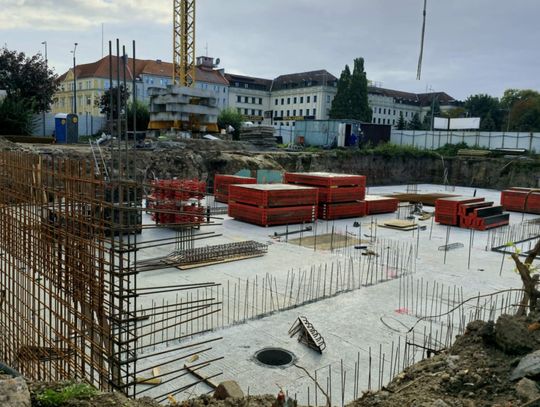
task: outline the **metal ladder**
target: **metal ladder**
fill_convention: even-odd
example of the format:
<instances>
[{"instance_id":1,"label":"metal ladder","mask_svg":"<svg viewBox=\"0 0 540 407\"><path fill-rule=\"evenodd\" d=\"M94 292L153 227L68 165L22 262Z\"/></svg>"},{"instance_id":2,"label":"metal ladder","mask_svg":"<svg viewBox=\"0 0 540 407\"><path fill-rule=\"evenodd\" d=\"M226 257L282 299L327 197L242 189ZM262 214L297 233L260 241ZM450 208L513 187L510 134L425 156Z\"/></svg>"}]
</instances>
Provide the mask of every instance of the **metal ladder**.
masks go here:
<instances>
[{"instance_id":1,"label":"metal ladder","mask_svg":"<svg viewBox=\"0 0 540 407\"><path fill-rule=\"evenodd\" d=\"M107 181L109 179L109 175L107 167L103 156L103 152L100 146L97 142L92 143L92 140L88 140L91 148L93 158L95 164L96 174L101 175L102 173L104 177ZM96 147L97 149L97 155L96 152ZM94 143L96 144L94 148Z\"/></svg>"}]
</instances>

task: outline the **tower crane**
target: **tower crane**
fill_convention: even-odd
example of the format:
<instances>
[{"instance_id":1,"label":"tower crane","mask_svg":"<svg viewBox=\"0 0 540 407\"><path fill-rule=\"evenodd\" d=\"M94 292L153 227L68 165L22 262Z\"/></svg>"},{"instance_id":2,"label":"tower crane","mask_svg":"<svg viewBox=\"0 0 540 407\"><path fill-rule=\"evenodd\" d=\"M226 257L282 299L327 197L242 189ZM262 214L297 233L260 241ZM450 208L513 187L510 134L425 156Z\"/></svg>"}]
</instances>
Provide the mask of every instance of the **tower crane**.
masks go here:
<instances>
[{"instance_id":1,"label":"tower crane","mask_svg":"<svg viewBox=\"0 0 540 407\"><path fill-rule=\"evenodd\" d=\"M181 86L192 87L195 83L195 6L196 0L173 0L173 76L172 80L174 84Z\"/></svg>"}]
</instances>

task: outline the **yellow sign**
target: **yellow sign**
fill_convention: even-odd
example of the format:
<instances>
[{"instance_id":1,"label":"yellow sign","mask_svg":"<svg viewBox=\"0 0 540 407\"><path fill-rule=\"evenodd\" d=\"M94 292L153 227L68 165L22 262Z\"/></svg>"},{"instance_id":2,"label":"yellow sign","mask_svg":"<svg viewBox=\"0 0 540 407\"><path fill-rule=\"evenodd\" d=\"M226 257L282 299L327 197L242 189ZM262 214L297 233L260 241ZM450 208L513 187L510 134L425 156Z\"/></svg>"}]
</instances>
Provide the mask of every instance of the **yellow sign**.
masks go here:
<instances>
[{"instance_id":1,"label":"yellow sign","mask_svg":"<svg viewBox=\"0 0 540 407\"><path fill-rule=\"evenodd\" d=\"M78 122L78 118L77 117L73 117L72 120L73 123L77 123Z\"/></svg>"},{"instance_id":2,"label":"yellow sign","mask_svg":"<svg viewBox=\"0 0 540 407\"><path fill-rule=\"evenodd\" d=\"M289 121L299 121L304 120L304 117L302 116L285 116L287 117L283 117L282 120Z\"/></svg>"}]
</instances>

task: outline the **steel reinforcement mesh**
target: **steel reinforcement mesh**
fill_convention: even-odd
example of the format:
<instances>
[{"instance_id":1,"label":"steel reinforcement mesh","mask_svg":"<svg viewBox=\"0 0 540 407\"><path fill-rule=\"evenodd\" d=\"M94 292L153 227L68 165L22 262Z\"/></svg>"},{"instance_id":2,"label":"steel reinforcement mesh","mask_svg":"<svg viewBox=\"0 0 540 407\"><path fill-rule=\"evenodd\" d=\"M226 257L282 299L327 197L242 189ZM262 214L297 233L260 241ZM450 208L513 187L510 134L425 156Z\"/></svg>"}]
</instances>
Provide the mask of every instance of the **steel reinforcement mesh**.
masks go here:
<instances>
[{"instance_id":1,"label":"steel reinforcement mesh","mask_svg":"<svg viewBox=\"0 0 540 407\"><path fill-rule=\"evenodd\" d=\"M93 167L88 162L54 158L15 152L1 152L0 157L0 317L0 359L19 370L26 377L37 380L55 380L76 379L88 381L102 389L123 389L125 385L133 382L132 369L126 361L133 359L134 330L129 329L127 322L133 317L136 306L134 299L126 300L126 293L135 288L131 278L130 267L134 259L129 243L122 239L130 213L114 207L111 197L111 189L120 196L120 201L133 199L128 183L106 183L96 175Z\"/></svg>"}]
</instances>

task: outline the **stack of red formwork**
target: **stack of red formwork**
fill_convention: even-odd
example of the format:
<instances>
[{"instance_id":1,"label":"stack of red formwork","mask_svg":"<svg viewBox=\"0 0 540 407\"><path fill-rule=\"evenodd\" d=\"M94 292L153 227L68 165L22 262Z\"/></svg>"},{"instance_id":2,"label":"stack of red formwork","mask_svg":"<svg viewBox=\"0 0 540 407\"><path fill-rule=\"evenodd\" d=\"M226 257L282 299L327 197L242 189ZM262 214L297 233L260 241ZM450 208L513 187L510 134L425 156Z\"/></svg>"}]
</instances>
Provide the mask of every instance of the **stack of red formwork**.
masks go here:
<instances>
[{"instance_id":1,"label":"stack of red formwork","mask_svg":"<svg viewBox=\"0 0 540 407\"><path fill-rule=\"evenodd\" d=\"M540 214L540 190L538 189L513 187L509 189L501 191L501 204L505 210L529 213Z\"/></svg>"},{"instance_id":2,"label":"stack of red formwork","mask_svg":"<svg viewBox=\"0 0 540 407\"><path fill-rule=\"evenodd\" d=\"M152 210L152 219L159 224L199 224L204 222L204 208L201 204L201 200L205 197L206 183L198 180L181 180L173 179L171 180L157 180L152 182L152 192L147 198L147 207Z\"/></svg>"},{"instance_id":3,"label":"stack of red formwork","mask_svg":"<svg viewBox=\"0 0 540 407\"><path fill-rule=\"evenodd\" d=\"M455 196L457 197L448 197L437 199L435 202L435 221L442 224L455 226L459 226L460 219L459 216L459 206L465 204L482 202L486 199L483 198L471 197Z\"/></svg>"},{"instance_id":4,"label":"stack of red formwork","mask_svg":"<svg viewBox=\"0 0 540 407\"><path fill-rule=\"evenodd\" d=\"M366 185L366 177L362 175L339 174L320 172L315 172L311 173L285 173L284 178L287 183L291 184L317 187L319 191L318 208L318 214L319 218L327 220L365 216L366 212L366 206L364 201Z\"/></svg>"},{"instance_id":5,"label":"stack of red formwork","mask_svg":"<svg viewBox=\"0 0 540 407\"><path fill-rule=\"evenodd\" d=\"M231 184L229 188L229 203L228 214L235 219L263 226L303 223L316 221L317 215L318 189L309 187L281 184L247 185Z\"/></svg>"},{"instance_id":6,"label":"stack of red formwork","mask_svg":"<svg viewBox=\"0 0 540 407\"><path fill-rule=\"evenodd\" d=\"M216 174L214 178L214 192L215 200L219 202L228 203L229 189L230 184L257 184L257 180L255 178L232 175Z\"/></svg>"},{"instance_id":7,"label":"stack of red formwork","mask_svg":"<svg viewBox=\"0 0 540 407\"><path fill-rule=\"evenodd\" d=\"M449 197L437 199L435 203L435 219L438 223L483 231L485 230L509 224L509 213L503 213L503 206L494 206L492 202L486 202L484 198L480 197Z\"/></svg>"},{"instance_id":8,"label":"stack of red formwork","mask_svg":"<svg viewBox=\"0 0 540 407\"><path fill-rule=\"evenodd\" d=\"M390 197L378 196L366 196L365 199L366 207L366 211L367 215L390 213L396 212L398 208L399 200L395 198Z\"/></svg>"}]
</instances>

